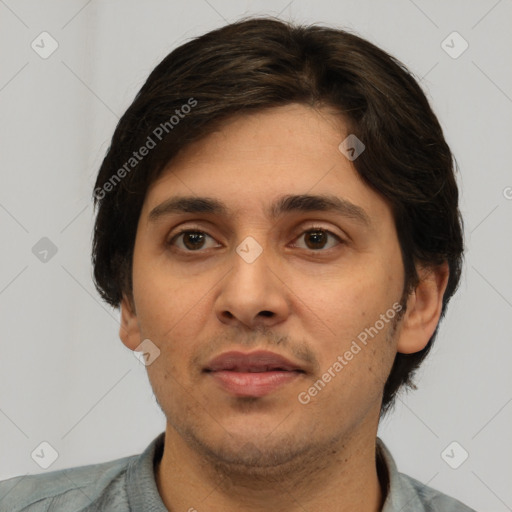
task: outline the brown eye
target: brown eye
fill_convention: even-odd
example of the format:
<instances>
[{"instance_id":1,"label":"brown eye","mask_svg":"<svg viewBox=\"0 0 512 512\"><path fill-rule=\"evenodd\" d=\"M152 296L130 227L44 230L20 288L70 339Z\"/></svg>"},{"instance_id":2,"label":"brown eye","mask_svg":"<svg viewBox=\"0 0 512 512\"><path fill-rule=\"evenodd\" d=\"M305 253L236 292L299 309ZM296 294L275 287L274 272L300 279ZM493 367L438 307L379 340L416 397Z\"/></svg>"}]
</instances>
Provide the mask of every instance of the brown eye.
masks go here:
<instances>
[{"instance_id":1,"label":"brown eye","mask_svg":"<svg viewBox=\"0 0 512 512\"><path fill-rule=\"evenodd\" d=\"M169 241L169 245L176 245L179 249L184 251L189 252L197 251L204 248L207 238L214 239L207 234L201 231L195 230L184 230L180 232Z\"/></svg>"},{"instance_id":2,"label":"brown eye","mask_svg":"<svg viewBox=\"0 0 512 512\"><path fill-rule=\"evenodd\" d=\"M304 237L306 246L305 249L316 251L320 249L329 249L332 247L343 241L339 237L335 235L331 232L325 229L321 228L313 228L304 232L299 238ZM336 243L327 246L329 241L330 236L334 239Z\"/></svg>"}]
</instances>

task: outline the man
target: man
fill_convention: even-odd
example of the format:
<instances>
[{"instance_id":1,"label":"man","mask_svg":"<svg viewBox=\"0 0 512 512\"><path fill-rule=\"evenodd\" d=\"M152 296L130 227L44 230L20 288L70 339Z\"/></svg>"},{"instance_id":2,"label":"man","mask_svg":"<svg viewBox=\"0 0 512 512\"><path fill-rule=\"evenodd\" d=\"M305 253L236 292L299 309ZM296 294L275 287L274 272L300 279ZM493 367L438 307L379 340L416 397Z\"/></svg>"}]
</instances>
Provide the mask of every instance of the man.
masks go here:
<instances>
[{"instance_id":1,"label":"man","mask_svg":"<svg viewBox=\"0 0 512 512\"><path fill-rule=\"evenodd\" d=\"M270 18L251 18L216 30L178 47L158 65L120 121L98 175L94 193L98 209L94 235L93 260L96 286L106 302L121 309L120 338L129 349L143 352L151 385L167 420L166 430L142 454L106 463L8 480L0 484L0 510L217 511L470 511L468 507L398 472L389 450L377 436L378 420L392 405L398 389L412 384L413 374L432 346L439 323L460 279L463 241L453 160L439 124L418 84L400 63L370 43L344 31L316 26L298 27Z\"/></svg>"}]
</instances>

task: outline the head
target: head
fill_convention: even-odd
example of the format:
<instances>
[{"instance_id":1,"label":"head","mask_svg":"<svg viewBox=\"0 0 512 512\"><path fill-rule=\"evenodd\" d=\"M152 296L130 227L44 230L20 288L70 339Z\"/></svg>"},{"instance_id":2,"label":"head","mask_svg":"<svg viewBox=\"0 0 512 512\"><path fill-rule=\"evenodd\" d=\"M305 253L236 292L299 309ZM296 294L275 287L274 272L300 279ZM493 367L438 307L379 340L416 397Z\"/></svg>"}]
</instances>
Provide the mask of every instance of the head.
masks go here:
<instances>
[{"instance_id":1,"label":"head","mask_svg":"<svg viewBox=\"0 0 512 512\"><path fill-rule=\"evenodd\" d=\"M215 395L205 397L200 370L213 355L235 347L276 349L302 362L310 378L303 381L306 391L340 356L351 350L355 356L310 403L327 407L339 398L340 411L353 404L364 404L350 425L363 421L369 411L383 413L391 407L399 389L413 385L413 375L432 347L442 317L460 279L463 242L453 158L438 121L418 83L401 63L369 42L345 31L319 26L294 26L278 20L252 18L212 31L175 49L155 68L119 122L97 178L94 195L97 209L93 248L94 277L98 291L109 304L122 309L121 339L132 349L148 337L162 353L147 369L156 395L170 422L185 409L198 414L198 407L214 407ZM210 197L228 208L230 216L207 203L177 212L158 213L170 197ZM335 196L345 204L342 213L326 209L305 196ZM249 236L258 243L251 248L262 252L249 264L236 249ZM357 159L338 148L349 135L365 145ZM200 443L206 427L199 421L190 431L178 421L174 427ZM222 414L233 433L242 428L235 416L226 418L228 402L219 403L217 413ZM303 425L302 413L313 406L304 404L293 416ZM269 412L262 406L253 428ZM178 236L179 226L197 233ZM278 202L284 195L304 196L293 200ZM187 392L197 405L185 406ZM279 214L270 216L271 204Z\"/></svg>"}]
</instances>

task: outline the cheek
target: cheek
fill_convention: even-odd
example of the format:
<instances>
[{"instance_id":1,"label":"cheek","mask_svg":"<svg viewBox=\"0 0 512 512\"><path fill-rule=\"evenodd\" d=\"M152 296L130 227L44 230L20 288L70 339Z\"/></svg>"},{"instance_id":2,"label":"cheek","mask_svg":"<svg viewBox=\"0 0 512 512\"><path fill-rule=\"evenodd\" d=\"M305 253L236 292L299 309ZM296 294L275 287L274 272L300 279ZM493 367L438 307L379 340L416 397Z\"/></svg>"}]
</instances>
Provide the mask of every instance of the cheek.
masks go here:
<instances>
[{"instance_id":1,"label":"cheek","mask_svg":"<svg viewBox=\"0 0 512 512\"><path fill-rule=\"evenodd\" d=\"M387 311L399 295L398 289L392 288L393 280L391 276L367 265L359 271L352 268L350 272L341 271L332 275L313 286L312 282L304 281L298 295L301 300L296 303L301 305L299 315L305 318L316 319L317 323L323 326L335 341L357 336L360 331L377 320L381 314Z\"/></svg>"},{"instance_id":2,"label":"cheek","mask_svg":"<svg viewBox=\"0 0 512 512\"><path fill-rule=\"evenodd\" d=\"M197 323L194 318L201 306L201 300L206 288L203 282L200 287L195 279L185 277L177 278L173 272L169 262L163 261L164 257L155 259L152 255L140 254L135 253L134 257L133 274L133 288L137 315L142 335L160 343L165 339L173 336L177 332L193 328Z\"/></svg>"},{"instance_id":3,"label":"cheek","mask_svg":"<svg viewBox=\"0 0 512 512\"><path fill-rule=\"evenodd\" d=\"M352 422L355 427L369 414L378 410L384 387L393 363L395 352L391 338L392 320L380 330L372 330L371 326L359 329L355 328L353 332L363 333L367 338L347 335L340 336L336 345L323 351L320 367L320 374L311 379L307 385L301 390L302 394L297 397L301 404L308 401L311 414L321 414L321 420L325 428L335 428L341 418ZM330 410L329 414L324 414L325 410Z\"/></svg>"},{"instance_id":4,"label":"cheek","mask_svg":"<svg viewBox=\"0 0 512 512\"><path fill-rule=\"evenodd\" d=\"M189 363L201 348L201 339L204 339L204 330L207 320L212 314L211 296L206 292L214 286L214 279L209 285L202 277L192 278L188 277L178 278L166 269L154 265L148 266L137 273L134 266L133 282L134 294L137 299L136 305L138 321L142 339L148 338L159 347L160 354L157 360L148 367L148 376L154 385L168 390L180 385L187 387L190 386Z\"/></svg>"},{"instance_id":5,"label":"cheek","mask_svg":"<svg viewBox=\"0 0 512 512\"><path fill-rule=\"evenodd\" d=\"M309 324L304 327L311 335L311 343L316 343L314 349L318 355L322 375L330 369L337 375L329 386L342 392L347 389L351 390L350 396L360 397L360 393L364 390L378 396L390 370L395 354L395 338L390 331L397 311L393 306L399 300L401 293L401 285L399 268L390 266L386 269L378 264L371 265L368 261L357 272L353 267L350 273L339 272L317 288L304 288L302 295L306 297L299 313L303 320L309 318Z\"/></svg>"}]
</instances>

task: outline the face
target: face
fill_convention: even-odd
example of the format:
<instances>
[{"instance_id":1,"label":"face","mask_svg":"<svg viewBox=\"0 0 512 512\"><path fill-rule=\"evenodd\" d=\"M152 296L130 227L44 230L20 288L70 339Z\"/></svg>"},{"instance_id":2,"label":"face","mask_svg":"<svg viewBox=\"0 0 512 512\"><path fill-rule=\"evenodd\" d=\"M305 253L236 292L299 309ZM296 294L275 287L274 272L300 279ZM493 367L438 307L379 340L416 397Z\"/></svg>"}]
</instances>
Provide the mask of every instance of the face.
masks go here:
<instances>
[{"instance_id":1,"label":"face","mask_svg":"<svg viewBox=\"0 0 512 512\"><path fill-rule=\"evenodd\" d=\"M350 437L376 431L383 388L397 351L401 329L394 329L405 276L392 213L386 201L362 182L352 164L337 147L348 135L340 118L330 113L295 104L235 118L207 137L179 153L147 193L139 221L133 259L133 309L123 300L121 338L132 350L148 338L161 352L147 368L155 395L168 420L168 427L189 445L221 462L259 465L284 463L300 454L320 454ZM225 371L206 371L215 357L230 351L252 354L263 349L284 357L301 371L269 371L267 376ZM171 207L170 200L185 197L212 199L226 211L189 204L188 211ZM280 203L284 196L326 196L339 202L339 209L313 199Z\"/></svg>"}]
</instances>

